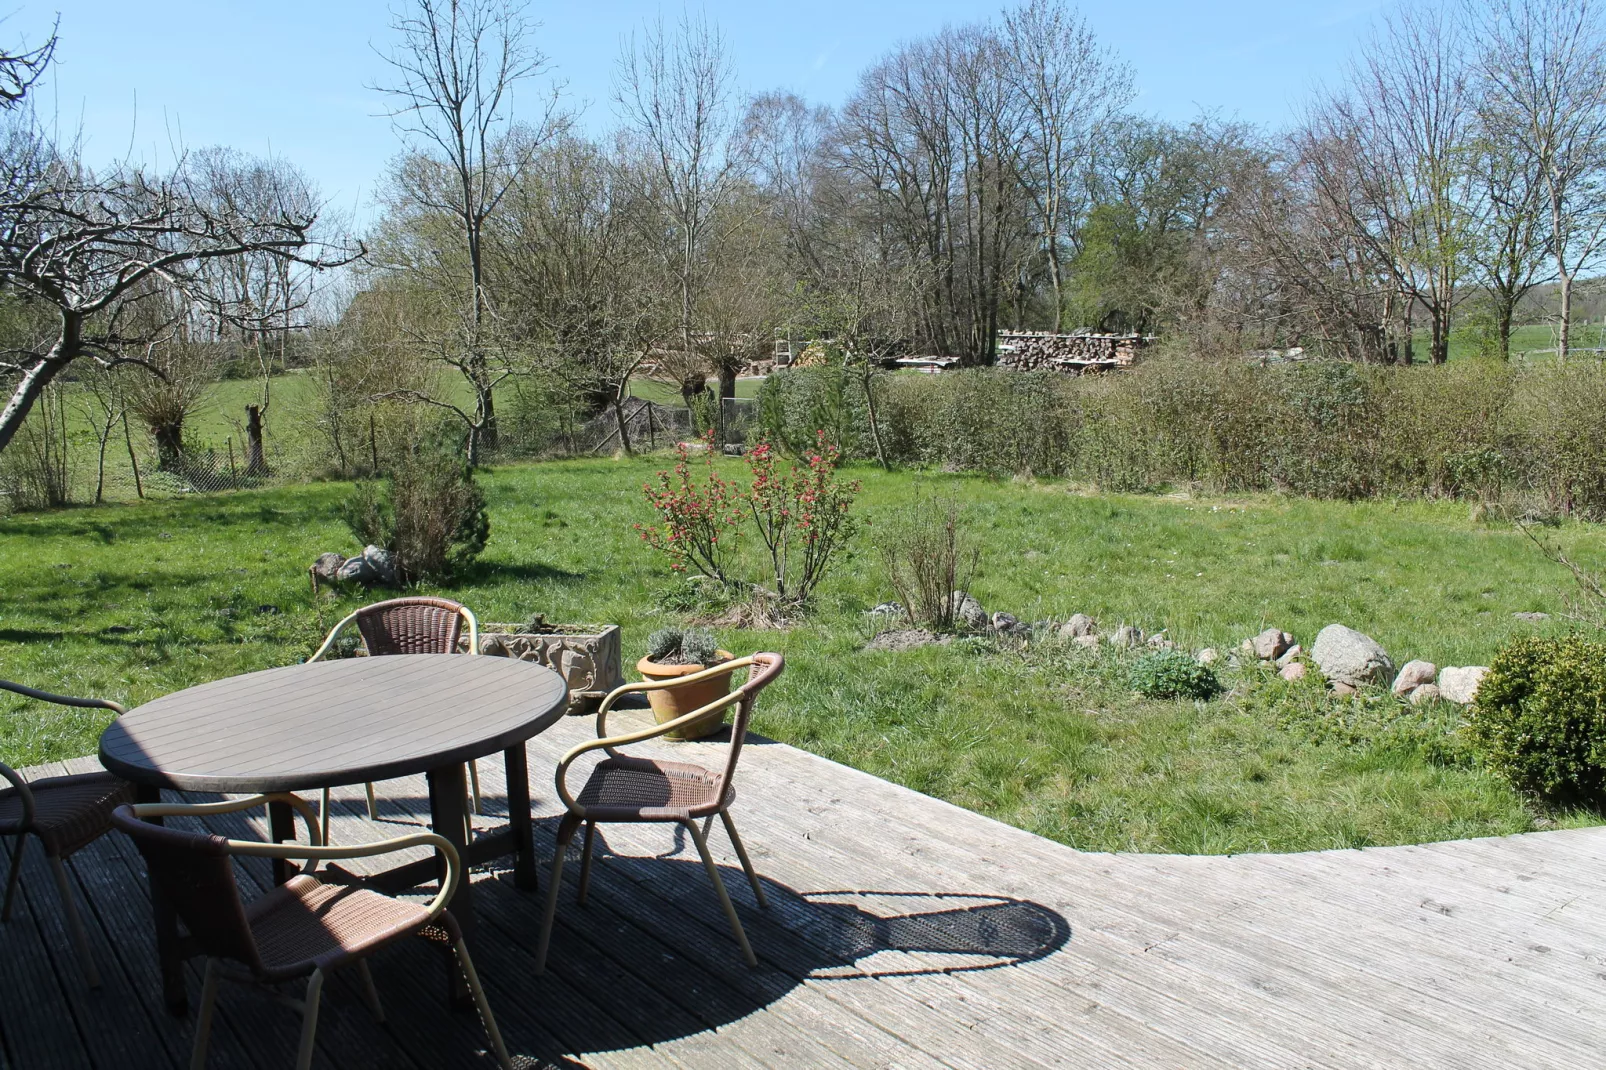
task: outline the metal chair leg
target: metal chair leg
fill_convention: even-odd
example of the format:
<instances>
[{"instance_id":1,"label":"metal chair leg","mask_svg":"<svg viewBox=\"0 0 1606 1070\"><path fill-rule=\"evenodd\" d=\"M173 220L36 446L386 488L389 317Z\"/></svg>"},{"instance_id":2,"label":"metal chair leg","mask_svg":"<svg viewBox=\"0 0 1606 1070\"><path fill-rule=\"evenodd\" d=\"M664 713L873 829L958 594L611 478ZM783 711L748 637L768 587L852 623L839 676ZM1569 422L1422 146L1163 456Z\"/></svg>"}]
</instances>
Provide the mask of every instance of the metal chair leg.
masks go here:
<instances>
[{"instance_id":1,"label":"metal chair leg","mask_svg":"<svg viewBox=\"0 0 1606 1070\"><path fill-rule=\"evenodd\" d=\"M704 866L713 885L721 906L729 921L734 935L741 948L744 958L749 966L757 966L757 961L716 866L708 849L706 840L698 829L695 821L687 820L685 824L699 850Z\"/></svg>"},{"instance_id":2,"label":"metal chair leg","mask_svg":"<svg viewBox=\"0 0 1606 1070\"><path fill-rule=\"evenodd\" d=\"M192 1049L191 1070L204 1070L217 992L221 975L221 961L215 958L208 958L206 966Z\"/></svg>"},{"instance_id":3,"label":"metal chair leg","mask_svg":"<svg viewBox=\"0 0 1606 1070\"><path fill-rule=\"evenodd\" d=\"M309 978L304 999L303 1024L295 1070L310 1070L312 1060L321 993L324 977L322 969L316 969Z\"/></svg>"},{"instance_id":4,"label":"metal chair leg","mask_svg":"<svg viewBox=\"0 0 1606 1070\"><path fill-rule=\"evenodd\" d=\"M593 844L595 829L595 822L586 822L585 828L582 857L582 867L580 872L577 902L583 906L587 901L593 854Z\"/></svg>"},{"instance_id":5,"label":"metal chair leg","mask_svg":"<svg viewBox=\"0 0 1606 1070\"><path fill-rule=\"evenodd\" d=\"M320 831L322 843L326 845L330 843L329 835L331 816L331 788L324 787L321 794L320 823Z\"/></svg>"},{"instance_id":6,"label":"metal chair leg","mask_svg":"<svg viewBox=\"0 0 1606 1070\"><path fill-rule=\"evenodd\" d=\"M758 904L762 908L768 908L767 900L758 877L728 811L721 811L720 816L729 837L748 879Z\"/></svg>"},{"instance_id":7,"label":"metal chair leg","mask_svg":"<svg viewBox=\"0 0 1606 1070\"><path fill-rule=\"evenodd\" d=\"M453 945L457 959L467 981L498 1064L506 1070L512 1070L512 1063L487 1000L481 983L464 942L460 939Z\"/></svg>"},{"instance_id":8,"label":"metal chair leg","mask_svg":"<svg viewBox=\"0 0 1606 1070\"><path fill-rule=\"evenodd\" d=\"M481 793L480 782L477 769L477 761L470 760L467 764L470 788L470 800L472 813L476 815L482 814Z\"/></svg>"},{"instance_id":9,"label":"metal chair leg","mask_svg":"<svg viewBox=\"0 0 1606 1070\"><path fill-rule=\"evenodd\" d=\"M64 861L58 855L50 854L49 859L70 933L89 987L100 988L101 981L89 944Z\"/></svg>"},{"instance_id":10,"label":"metal chair leg","mask_svg":"<svg viewBox=\"0 0 1606 1070\"><path fill-rule=\"evenodd\" d=\"M382 1023L386 1020L382 1004L366 958L357 960L357 968L364 998L374 1016L376 1021Z\"/></svg>"},{"instance_id":11,"label":"metal chair leg","mask_svg":"<svg viewBox=\"0 0 1606 1070\"><path fill-rule=\"evenodd\" d=\"M20 883L22 857L27 837L25 833L17 834L17 841L12 853L11 863L3 905L0 909L0 921L9 921L11 914L15 894Z\"/></svg>"},{"instance_id":12,"label":"metal chair leg","mask_svg":"<svg viewBox=\"0 0 1606 1070\"><path fill-rule=\"evenodd\" d=\"M563 870L568 846L574 834L575 826L566 824L560 826L549 883L541 931L536 952L533 974L539 976L544 972L557 905Z\"/></svg>"},{"instance_id":13,"label":"metal chair leg","mask_svg":"<svg viewBox=\"0 0 1606 1070\"><path fill-rule=\"evenodd\" d=\"M379 819L375 791L373 783L367 781L365 788L367 802L368 816L371 821L376 821Z\"/></svg>"}]
</instances>

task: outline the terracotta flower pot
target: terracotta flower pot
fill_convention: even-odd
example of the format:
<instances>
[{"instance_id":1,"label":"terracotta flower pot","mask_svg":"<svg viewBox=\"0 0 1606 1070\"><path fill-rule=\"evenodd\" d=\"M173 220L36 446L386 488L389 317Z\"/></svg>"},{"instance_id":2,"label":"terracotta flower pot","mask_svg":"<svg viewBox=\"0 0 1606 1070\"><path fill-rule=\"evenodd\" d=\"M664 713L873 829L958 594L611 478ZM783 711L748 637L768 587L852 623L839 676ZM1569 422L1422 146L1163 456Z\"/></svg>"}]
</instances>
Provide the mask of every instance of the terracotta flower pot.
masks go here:
<instances>
[{"instance_id":1,"label":"terracotta flower pot","mask_svg":"<svg viewBox=\"0 0 1606 1070\"><path fill-rule=\"evenodd\" d=\"M729 693L733 669L686 687L658 689L647 692L657 723L664 724L710 703ZM703 671L706 666L699 664L659 664L644 657L638 661L636 668L643 678L652 681L666 680L687 676ZM725 724L724 710L719 710L700 720L671 733L667 738L685 740L699 739L716 731ZM718 653L723 660L733 660L733 655L721 649Z\"/></svg>"}]
</instances>

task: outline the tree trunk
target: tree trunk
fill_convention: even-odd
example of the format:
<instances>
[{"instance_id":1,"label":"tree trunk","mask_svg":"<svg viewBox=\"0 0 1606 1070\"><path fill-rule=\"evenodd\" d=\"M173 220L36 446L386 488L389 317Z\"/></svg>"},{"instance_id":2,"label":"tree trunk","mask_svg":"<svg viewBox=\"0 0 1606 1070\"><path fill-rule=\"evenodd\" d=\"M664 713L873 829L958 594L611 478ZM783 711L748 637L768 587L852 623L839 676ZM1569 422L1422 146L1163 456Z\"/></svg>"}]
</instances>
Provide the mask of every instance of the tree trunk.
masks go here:
<instances>
[{"instance_id":1,"label":"tree trunk","mask_svg":"<svg viewBox=\"0 0 1606 1070\"><path fill-rule=\"evenodd\" d=\"M182 442L183 434L183 422L170 420L159 424L151 429L158 453L158 469L165 471L177 471L181 466L183 450Z\"/></svg>"},{"instance_id":2,"label":"tree trunk","mask_svg":"<svg viewBox=\"0 0 1606 1070\"><path fill-rule=\"evenodd\" d=\"M1494 311L1499 352L1502 360L1510 362L1510 341L1515 303L1505 294L1497 298Z\"/></svg>"},{"instance_id":3,"label":"tree trunk","mask_svg":"<svg viewBox=\"0 0 1606 1070\"><path fill-rule=\"evenodd\" d=\"M64 315L60 334L48 355L26 371L18 382L4 408L0 410L0 453L5 450L46 388L81 352L81 320L75 315Z\"/></svg>"},{"instance_id":4,"label":"tree trunk","mask_svg":"<svg viewBox=\"0 0 1606 1070\"><path fill-rule=\"evenodd\" d=\"M866 399L868 422L878 463L884 470L890 471L890 466L887 460L879 427L877 410L873 387L873 369L867 360L862 382Z\"/></svg>"},{"instance_id":5,"label":"tree trunk","mask_svg":"<svg viewBox=\"0 0 1606 1070\"><path fill-rule=\"evenodd\" d=\"M1572 277L1565 273L1560 273L1560 306L1557 357L1559 362L1564 363L1568 357L1570 334L1570 314L1572 295Z\"/></svg>"},{"instance_id":6,"label":"tree trunk","mask_svg":"<svg viewBox=\"0 0 1606 1070\"><path fill-rule=\"evenodd\" d=\"M736 390L737 368L728 364L722 363L718 370L719 388L719 398L722 400L736 398Z\"/></svg>"},{"instance_id":7,"label":"tree trunk","mask_svg":"<svg viewBox=\"0 0 1606 1070\"><path fill-rule=\"evenodd\" d=\"M252 404L246 406L247 419L246 428L247 445L246 450L246 475L251 476L265 476L268 472L265 457L263 434L263 410L261 406Z\"/></svg>"},{"instance_id":8,"label":"tree trunk","mask_svg":"<svg viewBox=\"0 0 1606 1070\"><path fill-rule=\"evenodd\" d=\"M628 422L623 411L623 398L616 394L612 406L615 414L617 427L622 449L627 456L634 455L628 432Z\"/></svg>"}]
</instances>

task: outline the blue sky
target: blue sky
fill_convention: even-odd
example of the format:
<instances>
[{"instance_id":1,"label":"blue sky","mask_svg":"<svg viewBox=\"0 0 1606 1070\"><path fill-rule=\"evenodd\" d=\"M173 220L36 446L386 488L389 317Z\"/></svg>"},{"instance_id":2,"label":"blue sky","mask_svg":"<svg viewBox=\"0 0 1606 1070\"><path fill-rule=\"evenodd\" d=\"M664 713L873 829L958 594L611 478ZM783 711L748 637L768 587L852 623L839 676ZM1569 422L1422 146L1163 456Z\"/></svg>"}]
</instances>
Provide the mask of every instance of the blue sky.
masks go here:
<instances>
[{"instance_id":1,"label":"blue sky","mask_svg":"<svg viewBox=\"0 0 1606 1070\"><path fill-rule=\"evenodd\" d=\"M124 155L166 156L168 144L228 144L249 152L285 154L315 178L328 198L367 217L376 180L398 147L378 95L364 88L387 74L374 49L391 41L385 0L142 0L57 0L56 5L14 0L0 31L7 41L39 36L59 9L62 30L58 64L38 103L64 130L82 129L92 162ZM1140 111L1183 121L1205 108L1270 126L1283 123L1313 85L1336 78L1382 4L1373 2L1272 0L1090 0L1080 8L1101 38L1116 48L1136 69ZM776 3L710 0L703 9L731 41L743 89L789 88L815 103L838 104L851 92L858 72L901 41L995 14L1000 5L990 0L830 0ZM543 24L538 37L572 103L590 102L585 121L598 129L612 121L609 83L622 38L661 12L673 19L680 5L618 0L555 4L536 1L529 10Z\"/></svg>"}]
</instances>

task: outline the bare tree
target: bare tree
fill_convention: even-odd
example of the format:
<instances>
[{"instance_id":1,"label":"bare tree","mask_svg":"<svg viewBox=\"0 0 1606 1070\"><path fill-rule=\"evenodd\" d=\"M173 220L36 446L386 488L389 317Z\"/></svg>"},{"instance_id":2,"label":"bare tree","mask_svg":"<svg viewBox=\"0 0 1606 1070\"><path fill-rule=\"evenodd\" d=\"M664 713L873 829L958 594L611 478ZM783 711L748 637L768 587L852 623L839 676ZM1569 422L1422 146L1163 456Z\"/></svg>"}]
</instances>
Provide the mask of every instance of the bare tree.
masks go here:
<instances>
[{"instance_id":1,"label":"bare tree","mask_svg":"<svg viewBox=\"0 0 1606 1070\"><path fill-rule=\"evenodd\" d=\"M1480 19L1478 37L1483 44L1479 61L1491 132L1506 143L1523 141L1535 155L1543 186L1550 251L1559 285L1558 356L1565 360L1570 346L1570 322L1574 284L1579 275L1599 264L1606 249L1606 45L1598 0L1479 0L1473 9Z\"/></svg>"},{"instance_id":2,"label":"bare tree","mask_svg":"<svg viewBox=\"0 0 1606 1070\"><path fill-rule=\"evenodd\" d=\"M1060 0L1029 0L1004 15L1002 34L1007 46L1005 76L1024 106L1023 131L1027 148L1020 160L1022 185L1030 197L1054 303L1052 326L1056 332L1063 330L1065 305L1063 264L1069 228L1079 222L1086 205L1085 166L1097 148L1097 139L1135 96L1131 69L1102 47L1084 19Z\"/></svg>"},{"instance_id":3,"label":"bare tree","mask_svg":"<svg viewBox=\"0 0 1606 1070\"><path fill-rule=\"evenodd\" d=\"M630 39L619 58L614 96L622 118L649 164L641 194L657 204L661 219L649 222L657 236L661 259L678 292L680 350L694 351L697 308L710 271L709 249L717 219L742 181L748 164L743 128L734 104L733 65L724 39L705 19L685 14L672 32L660 20ZM721 398L735 396L735 369L719 366Z\"/></svg>"},{"instance_id":4,"label":"bare tree","mask_svg":"<svg viewBox=\"0 0 1606 1070\"><path fill-rule=\"evenodd\" d=\"M0 411L0 450L6 448L44 388L76 361L88 357L107 367L134 363L161 374L144 349L173 326L171 321L136 315L142 305L159 302L176 317L209 303L203 269L211 262L259 252L319 269L348 263L362 251L318 243L313 235L318 214L290 189L253 208L218 203L185 159L166 174L124 165L96 174L67 152L61 152L29 121L14 121L0 136L0 287L49 309L55 325L38 347L0 354L0 371L17 377L9 399Z\"/></svg>"},{"instance_id":5,"label":"bare tree","mask_svg":"<svg viewBox=\"0 0 1606 1070\"><path fill-rule=\"evenodd\" d=\"M1546 189L1538 155L1524 137L1513 138L1497 116L1481 116L1480 131L1468 149L1475 212L1467 253L1489 296L1499 354L1509 360L1511 334L1518 305L1535 286L1553 276L1546 267L1551 248L1545 207Z\"/></svg>"},{"instance_id":6,"label":"bare tree","mask_svg":"<svg viewBox=\"0 0 1606 1070\"><path fill-rule=\"evenodd\" d=\"M15 49L0 50L0 109L14 109L20 106L27 94L39 81L53 59L58 40L59 19L43 44L30 49L24 44Z\"/></svg>"},{"instance_id":7,"label":"bare tree","mask_svg":"<svg viewBox=\"0 0 1606 1070\"><path fill-rule=\"evenodd\" d=\"M391 116L401 137L421 147L428 161L404 161L393 176L393 191L413 209L449 218L462 245L461 279L460 339L455 343L437 339L442 358L460 371L475 392L475 412L467 415L470 463L477 463L481 445L495 449L497 440L494 386L499 377L493 368L488 321L495 311L487 286L484 240L487 223L543 139L552 132L556 119L555 90L541 121L529 127L535 136L509 137L513 87L546 69L547 58L533 43L534 26L517 0L413 0L392 22L401 42L387 58L399 76L394 84L378 87L399 101Z\"/></svg>"}]
</instances>

